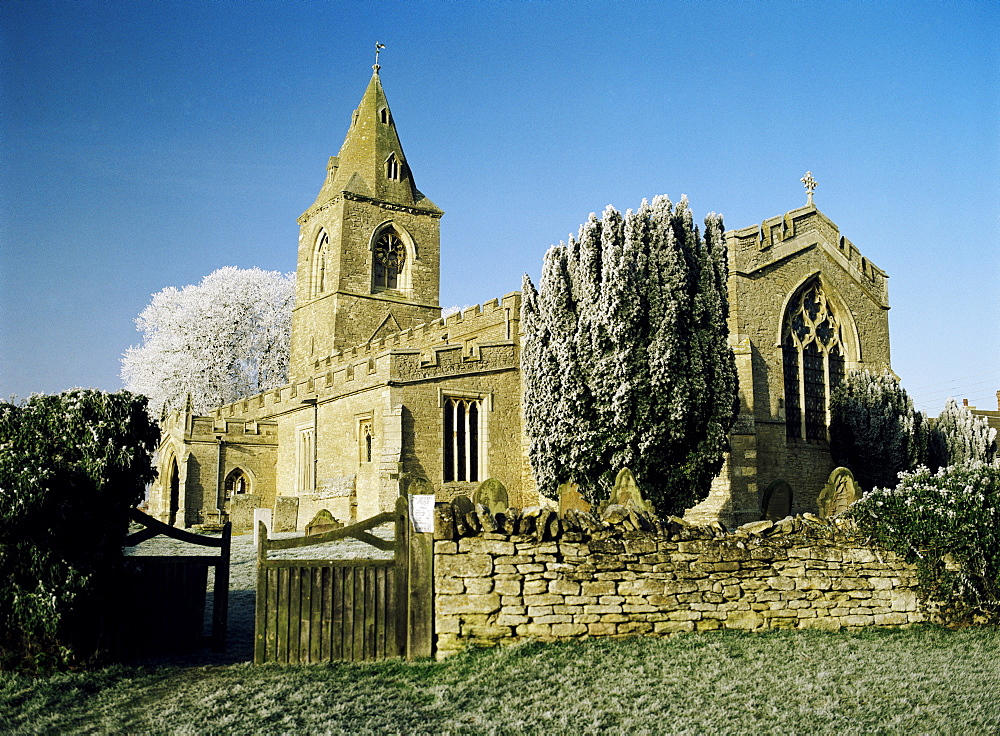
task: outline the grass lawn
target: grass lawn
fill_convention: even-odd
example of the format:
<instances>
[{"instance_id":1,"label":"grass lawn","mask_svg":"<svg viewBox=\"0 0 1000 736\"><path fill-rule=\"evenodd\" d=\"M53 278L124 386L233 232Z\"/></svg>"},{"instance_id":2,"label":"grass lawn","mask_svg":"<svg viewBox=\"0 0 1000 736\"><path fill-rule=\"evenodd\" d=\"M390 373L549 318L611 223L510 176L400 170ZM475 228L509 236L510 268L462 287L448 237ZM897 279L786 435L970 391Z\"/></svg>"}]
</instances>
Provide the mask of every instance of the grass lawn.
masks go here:
<instances>
[{"instance_id":1,"label":"grass lawn","mask_svg":"<svg viewBox=\"0 0 1000 736\"><path fill-rule=\"evenodd\" d=\"M953 630L920 626L906 631L873 629L856 633L777 631L759 634L732 632L681 635L670 639L593 640L566 644L534 644L463 654L442 662L350 664L285 667L279 666L123 667L36 679L0 672L0 731L7 733L582 733L927 733L1000 734L1000 630L993 628Z\"/></svg>"}]
</instances>

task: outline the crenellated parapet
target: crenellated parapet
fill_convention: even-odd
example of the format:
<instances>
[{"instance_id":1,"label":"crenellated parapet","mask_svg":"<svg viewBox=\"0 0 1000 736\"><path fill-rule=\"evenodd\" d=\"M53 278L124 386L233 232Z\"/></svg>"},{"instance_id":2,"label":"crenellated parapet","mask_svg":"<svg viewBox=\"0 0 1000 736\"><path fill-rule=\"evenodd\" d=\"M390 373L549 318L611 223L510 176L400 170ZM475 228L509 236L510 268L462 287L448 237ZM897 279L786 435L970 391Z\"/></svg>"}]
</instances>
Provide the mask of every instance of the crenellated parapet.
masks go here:
<instances>
[{"instance_id":1,"label":"crenellated parapet","mask_svg":"<svg viewBox=\"0 0 1000 736\"><path fill-rule=\"evenodd\" d=\"M858 248L840 232L836 225L812 204L766 220L759 224L726 232L729 251L730 269L732 275L752 277L787 260L799 252L812 248L821 248L853 276L871 297L883 307L888 308L887 274L862 255Z\"/></svg>"}]
</instances>

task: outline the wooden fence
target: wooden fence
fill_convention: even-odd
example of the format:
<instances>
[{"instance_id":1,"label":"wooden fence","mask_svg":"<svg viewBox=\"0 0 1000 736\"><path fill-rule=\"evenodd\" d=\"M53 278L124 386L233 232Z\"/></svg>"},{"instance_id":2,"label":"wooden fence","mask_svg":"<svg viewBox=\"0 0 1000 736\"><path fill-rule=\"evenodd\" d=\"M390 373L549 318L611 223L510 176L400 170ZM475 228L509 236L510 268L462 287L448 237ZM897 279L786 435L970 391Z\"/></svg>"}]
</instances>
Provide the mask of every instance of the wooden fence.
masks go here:
<instances>
[{"instance_id":1,"label":"wooden fence","mask_svg":"<svg viewBox=\"0 0 1000 736\"><path fill-rule=\"evenodd\" d=\"M411 523L407 497L399 498L394 512L386 512L350 526L313 536L269 541L265 524L259 523L255 643L254 662L311 663L338 660L372 660L402 657L411 659L430 656L432 643L433 596L432 592L433 534L414 532ZM269 559L268 552L308 547L351 537L394 555L392 559L375 560ZM370 533L371 529L390 522L395 524L394 540L384 540Z\"/></svg>"},{"instance_id":2,"label":"wooden fence","mask_svg":"<svg viewBox=\"0 0 1000 736\"><path fill-rule=\"evenodd\" d=\"M145 527L125 538L125 546L132 547L161 534L190 544L219 549L219 555L125 556L125 581L122 592L121 616L114 634L118 655L121 659L182 654L194 651L207 644L215 651L225 651L227 629L231 525L225 524L221 538L202 536L171 527L133 508L129 518ZM204 634L204 623L208 567L215 567L213 603L210 634Z\"/></svg>"}]
</instances>

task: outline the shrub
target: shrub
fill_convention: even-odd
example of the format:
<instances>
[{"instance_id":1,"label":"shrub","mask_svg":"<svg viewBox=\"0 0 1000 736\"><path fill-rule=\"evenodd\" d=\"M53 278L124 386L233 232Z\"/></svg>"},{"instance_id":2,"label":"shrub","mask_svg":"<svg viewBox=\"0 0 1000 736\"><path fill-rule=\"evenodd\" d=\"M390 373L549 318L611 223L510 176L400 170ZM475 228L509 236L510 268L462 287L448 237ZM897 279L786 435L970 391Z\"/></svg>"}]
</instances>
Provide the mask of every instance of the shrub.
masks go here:
<instances>
[{"instance_id":1,"label":"shrub","mask_svg":"<svg viewBox=\"0 0 1000 736\"><path fill-rule=\"evenodd\" d=\"M930 467L939 467L971 461L992 462L997 452L997 430L990 427L985 417L977 416L967 409L959 405L953 398L949 398L944 409L933 423L931 435Z\"/></svg>"},{"instance_id":2,"label":"shrub","mask_svg":"<svg viewBox=\"0 0 1000 736\"><path fill-rule=\"evenodd\" d=\"M75 389L59 395L34 395L21 405L0 402L0 580L0 666L27 669L75 666L95 659L101 651L103 607L112 595L121 565L123 540L128 530L128 510L142 500L146 483L155 477L150 457L159 434L146 411L146 399L123 391L111 394L93 390Z\"/></svg>"},{"instance_id":3,"label":"shrub","mask_svg":"<svg viewBox=\"0 0 1000 736\"><path fill-rule=\"evenodd\" d=\"M997 621L1000 617L1000 469L977 461L941 469L934 473L923 466L912 473L900 473L898 485L892 489L876 489L851 506L847 513L854 518L860 530L870 535L881 547L896 553L917 567L923 597L938 606L945 621Z\"/></svg>"},{"instance_id":4,"label":"shrub","mask_svg":"<svg viewBox=\"0 0 1000 736\"><path fill-rule=\"evenodd\" d=\"M892 374L860 370L850 372L845 380L831 395L830 442L834 463L849 468L863 490L867 492L876 487L888 487L894 485L899 472L913 470L926 462L928 438L926 415L915 410L911 399Z\"/></svg>"}]
</instances>

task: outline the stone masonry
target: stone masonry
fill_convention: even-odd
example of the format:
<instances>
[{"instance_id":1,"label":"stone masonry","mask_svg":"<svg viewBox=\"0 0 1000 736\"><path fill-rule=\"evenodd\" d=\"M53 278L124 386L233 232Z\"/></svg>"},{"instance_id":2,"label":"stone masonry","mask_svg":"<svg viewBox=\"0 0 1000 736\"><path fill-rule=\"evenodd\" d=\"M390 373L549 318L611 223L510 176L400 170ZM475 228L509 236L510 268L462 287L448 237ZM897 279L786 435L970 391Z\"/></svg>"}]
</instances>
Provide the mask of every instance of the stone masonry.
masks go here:
<instances>
[{"instance_id":1,"label":"stone masonry","mask_svg":"<svg viewBox=\"0 0 1000 736\"><path fill-rule=\"evenodd\" d=\"M434 553L436 651L440 658L470 646L491 646L529 639L560 640L602 636L659 635L726 628L749 630L776 628L852 629L872 625L903 626L928 619L917 598L915 569L892 554L871 550L846 522L829 522L812 515L752 523L728 534L719 527L693 527L676 518L664 523L631 513L618 514L618 523L602 522L586 514L571 512L561 519L541 508L491 516L483 507L465 516L448 504L438 503Z\"/></svg>"}]
</instances>

